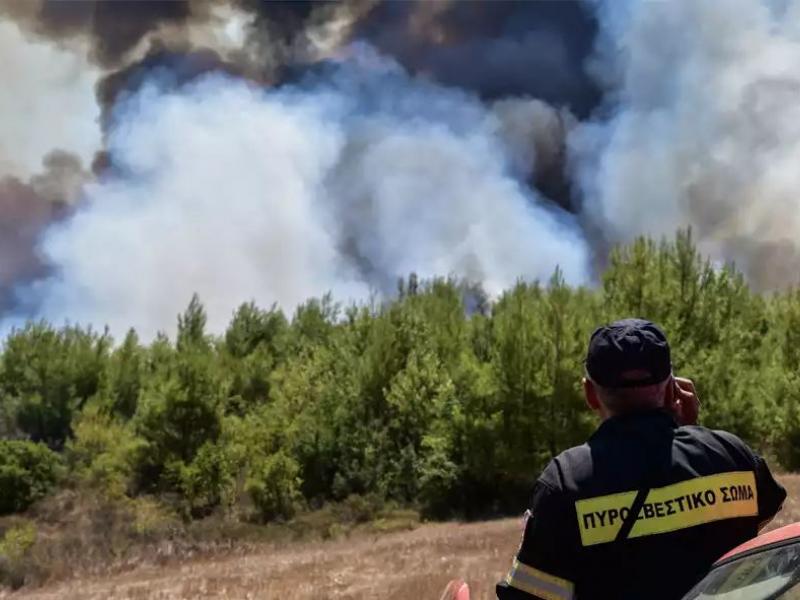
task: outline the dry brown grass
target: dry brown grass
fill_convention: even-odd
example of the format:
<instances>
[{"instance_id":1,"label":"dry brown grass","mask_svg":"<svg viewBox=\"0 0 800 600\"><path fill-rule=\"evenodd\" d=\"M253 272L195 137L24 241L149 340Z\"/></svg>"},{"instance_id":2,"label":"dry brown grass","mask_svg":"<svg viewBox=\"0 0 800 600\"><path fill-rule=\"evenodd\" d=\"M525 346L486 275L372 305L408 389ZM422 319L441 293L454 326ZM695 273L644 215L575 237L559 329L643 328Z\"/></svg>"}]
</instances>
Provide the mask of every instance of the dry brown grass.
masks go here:
<instances>
[{"instance_id":1,"label":"dry brown grass","mask_svg":"<svg viewBox=\"0 0 800 600\"><path fill-rule=\"evenodd\" d=\"M428 524L409 532L367 536L317 543L299 543L287 548L267 547L243 557L231 557L214 560L202 559L162 568L144 568L109 578L76 580L26 593L17 592L13 598L47 599L240 598L278 598L285 600L332 598L375 598L379 589L384 597L392 599L436 598L451 577L459 576L469 581L477 598L490 598L494 583L507 569L519 537L519 519L472 524Z\"/></svg>"},{"instance_id":2,"label":"dry brown grass","mask_svg":"<svg viewBox=\"0 0 800 600\"><path fill-rule=\"evenodd\" d=\"M472 524L425 524L410 532L398 532L379 535L358 533L346 539L323 542L300 542L281 547L263 545L240 557L200 558L160 567L142 568L105 578L82 578L34 590L22 590L8 597L15 599L26 598L33 600L107 599L274 598L283 600L380 598L395 599L436 599L450 578L461 577L470 583L474 599L492 599L494 584L505 573L519 540L520 530L519 518ZM800 519L800 474L780 477L790 494L783 512L769 527L774 528Z\"/></svg>"}]
</instances>

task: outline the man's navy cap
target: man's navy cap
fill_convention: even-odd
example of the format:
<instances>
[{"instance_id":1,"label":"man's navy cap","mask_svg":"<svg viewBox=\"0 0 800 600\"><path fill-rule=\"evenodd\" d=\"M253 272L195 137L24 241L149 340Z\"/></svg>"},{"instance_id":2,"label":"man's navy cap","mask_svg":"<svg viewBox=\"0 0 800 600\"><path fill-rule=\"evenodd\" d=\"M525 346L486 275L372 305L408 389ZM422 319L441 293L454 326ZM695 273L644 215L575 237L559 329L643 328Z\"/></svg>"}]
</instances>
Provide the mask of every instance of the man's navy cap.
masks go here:
<instances>
[{"instance_id":1,"label":"man's navy cap","mask_svg":"<svg viewBox=\"0 0 800 600\"><path fill-rule=\"evenodd\" d=\"M590 379L602 387L611 388L623 388L645 386L662 382L670 375L672 370L669 344L663 331L654 323L641 319L624 319L599 328L591 335L585 364Z\"/></svg>"}]
</instances>

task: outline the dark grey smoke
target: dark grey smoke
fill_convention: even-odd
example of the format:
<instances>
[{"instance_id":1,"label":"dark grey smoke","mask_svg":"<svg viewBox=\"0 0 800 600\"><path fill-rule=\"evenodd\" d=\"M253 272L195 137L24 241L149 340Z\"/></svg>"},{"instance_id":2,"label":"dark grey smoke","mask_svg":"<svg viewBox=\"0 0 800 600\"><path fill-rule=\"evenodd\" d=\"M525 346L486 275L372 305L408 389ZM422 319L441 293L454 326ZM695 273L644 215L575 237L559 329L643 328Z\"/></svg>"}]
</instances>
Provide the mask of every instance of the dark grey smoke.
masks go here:
<instances>
[{"instance_id":1,"label":"dark grey smoke","mask_svg":"<svg viewBox=\"0 0 800 600\"><path fill-rule=\"evenodd\" d=\"M468 89L487 99L524 96L539 99L557 108L563 108L579 118L587 118L601 101L601 91L584 67L594 48L597 24L593 13L587 3L569 0L517 2L434 2L418 0L413 2L387 2L379 4L357 25L353 37L365 40L396 59L412 72L450 86ZM574 210L573 190L566 173L566 150L563 136L547 149L547 160L540 161L529 182L544 195L565 209Z\"/></svg>"},{"instance_id":2,"label":"dark grey smoke","mask_svg":"<svg viewBox=\"0 0 800 600\"><path fill-rule=\"evenodd\" d=\"M47 0L43 3L37 24L40 32L46 36L59 35L64 36L89 33L92 41L92 56L102 67L111 67L119 64L125 57L149 32L164 24L179 24L184 22L193 14L187 0L150 0L143 2L136 0L115 0L110 2L102 0Z\"/></svg>"},{"instance_id":3,"label":"dark grey smoke","mask_svg":"<svg viewBox=\"0 0 800 600\"><path fill-rule=\"evenodd\" d=\"M0 180L0 242L0 311L10 308L12 299L13 287L43 274L44 268L34 251L36 239L41 229L52 221L59 213L58 206L42 201L31 187L15 178L8 177Z\"/></svg>"},{"instance_id":4,"label":"dark grey smoke","mask_svg":"<svg viewBox=\"0 0 800 600\"><path fill-rule=\"evenodd\" d=\"M570 0L517 2L434 2L418 0L414 2L388 2L377 5L358 26L354 35L368 41L381 50L393 56L412 72L428 76L444 84L472 90L489 99L510 96L532 96L558 107L566 107L579 117L586 117L599 102L602 93L584 70L584 62L592 54L597 25L591 10L584 3Z\"/></svg>"},{"instance_id":5,"label":"dark grey smoke","mask_svg":"<svg viewBox=\"0 0 800 600\"><path fill-rule=\"evenodd\" d=\"M84 172L77 157L61 151L55 151L44 158L44 171L25 182L15 177L7 176L0 179L0 259L0 312L11 307L16 287L46 274L48 269L36 250L37 238L45 227L66 216L80 188L88 178L88 174Z\"/></svg>"},{"instance_id":6,"label":"dark grey smoke","mask_svg":"<svg viewBox=\"0 0 800 600\"><path fill-rule=\"evenodd\" d=\"M31 0L22 2L6 2L0 10L18 20L31 32L46 39L62 41L78 37L87 37L90 42L90 55L95 62L105 68L115 67L125 60L127 54L148 34L163 25L179 25L186 22L194 13L187 0L150 0L143 2L135 0L116 0L112 1L98 0ZM204 10L197 10L203 5L197 2L195 10L203 15Z\"/></svg>"}]
</instances>

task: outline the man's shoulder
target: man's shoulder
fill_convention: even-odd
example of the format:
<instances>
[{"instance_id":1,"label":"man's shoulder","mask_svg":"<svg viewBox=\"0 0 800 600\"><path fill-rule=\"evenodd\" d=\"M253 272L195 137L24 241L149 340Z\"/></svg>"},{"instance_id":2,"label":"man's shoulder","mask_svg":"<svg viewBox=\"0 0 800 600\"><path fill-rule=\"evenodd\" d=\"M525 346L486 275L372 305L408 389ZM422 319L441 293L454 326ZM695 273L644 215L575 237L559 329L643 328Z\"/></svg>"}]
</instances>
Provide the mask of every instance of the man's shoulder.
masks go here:
<instances>
[{"instance_id":1,"label":"man's shoulder","mask_svg":"<svg viewBox=\"0 0 800 600\"><path fill-rule=\"evenodd\" d=\"M591 451L589 445L585 443L584 444L572 447L562 452L550 460L539 478L539 482L548 487L553 491L563 490L565 486L565 477L568 475L570 479L574 479L575 475L584 470L590 471L591 467Z\"/></svg>"},{"instance_id":2,"label":"man's shoulder","mask_svg":"<svg viewBox=\"0 0 800 600\"><path fill-rule=\"evenodd\" d=\"M688 425L679 427L676 433L676 438L681 441L681 439L694 441L695 443L702 444L723 449L725 451L745 455L751 459L755 454L748 444L737 435L725 430L713 429L704 426L696 425Z\"/></svg>"},{"instance_id":3,"label":"man's shoulder","mask_svg":"<svg viewBox=\"0 0 800 600\"><path fill-rule=\"evenodd\" d=\"M692 446L699 447L712 457L717 457L721 460L731 461L740 468L754 468L758 457L755 451L739 436L723 429L712 429L698 425L686 425L679 427L676 433L676 439Z\"/></svg>"},{"instance_id":4,"label":"man's shoulder","mask_svg":"<svg viewBox=\"0 0 800 600\"><path fill-rule=\"evenodd\" d=\"M740 444L744 444L744 441L737 435L725 430L711 428L698 424L693 425L682 425L677 428L677 432L685 432L695 436L707 436L718 437L735 441Z\"/></svg>"},{"instance_id":5,"label":"man's shoulder","mask_svg":"<svg viewBox=\"0 0 800 600\"><path fill-rule=\"evenodd\" d=\"M585 443L566 449L556 456L551 462L558 462L562 463L579 461L584 460L591 454L591 449L588 443Z\"/></svg>"}]
</instances>

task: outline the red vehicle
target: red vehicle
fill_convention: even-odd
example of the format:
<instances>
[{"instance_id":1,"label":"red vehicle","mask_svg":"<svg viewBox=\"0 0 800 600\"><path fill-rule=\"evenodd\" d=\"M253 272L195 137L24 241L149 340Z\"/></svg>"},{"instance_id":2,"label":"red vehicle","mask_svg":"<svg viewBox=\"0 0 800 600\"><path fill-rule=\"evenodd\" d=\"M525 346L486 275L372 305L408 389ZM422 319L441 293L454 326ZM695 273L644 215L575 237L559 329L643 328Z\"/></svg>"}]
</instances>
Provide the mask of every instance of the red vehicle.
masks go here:
<instances>
[{"instance_id":1,"label":"red vehicle","mask_svg":"<svg viewBox=\"0 0 800 600\"><path fill-rule=\"evenodd\" d=\"M737 547L717 561L705 578L700 582L685 596L683 600L770 600L775 599L800 600L800 523L795 523L761 535Z\"/></svg>"},{"instance_id":2,"label":"red vehicle","mask_svg":"<svg viewBox=\"0 0 800 600\"><path fill-rule=\"evenodd\" d=\"M718 560L707 575L682 600L800 600L800 523L795 523L761 535L737 547ZM454 580L449 583L441 600L469 600L469 588L462 580Z\"/></svg>"}]
</instances>

